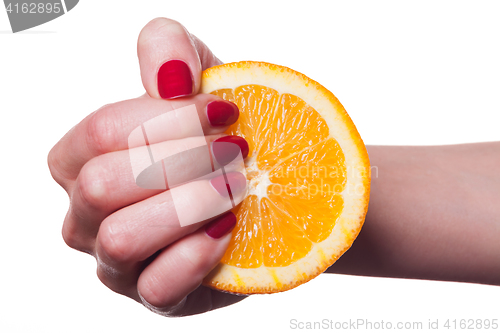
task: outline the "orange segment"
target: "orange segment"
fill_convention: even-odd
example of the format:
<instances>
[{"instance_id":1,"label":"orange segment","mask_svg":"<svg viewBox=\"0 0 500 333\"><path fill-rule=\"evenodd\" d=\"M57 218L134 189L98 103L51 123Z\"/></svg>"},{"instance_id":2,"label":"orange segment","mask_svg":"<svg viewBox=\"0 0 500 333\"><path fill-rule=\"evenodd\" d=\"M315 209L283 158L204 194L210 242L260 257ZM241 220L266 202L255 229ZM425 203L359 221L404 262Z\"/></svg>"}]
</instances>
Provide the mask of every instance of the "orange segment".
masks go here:
<instances>
[{"instance_id":1,"label":"orange segment","mask_svg":"<svg viewBox=\"0 0 500 333\"><path fill-rule=\"evenodd\" d=\"M299 153L274 168L270 173L270 181L274 184L278 184L279 188L271 186L269 197L276 205L293 216L295 221L304 231L309 239L316 243L323 241L331 232L343 208L343 199L341 194L345 187L345 166L344 157L338 144L333 139L329 139ZM311 212L311 207L314 207L314 212Z\"/></svg>"},{"instance_id":2,"label":"orange segment","mask_svg":"<svg viewBox=\"0 0 500 333\"><path fill-rule=\"evenodd\" d=\"M260 214L262 217L262 228L264 240L262 250L265 267L280 267L289 265L305 256L310 250L312 246L312 242L307 238L303 230L297 225L295 220L287 212L280 209L267 199L262 198L260 208Z\"/></svg>"},{"instance_id":3,"label":"orange segment","mask_svg":"<svg viewBox=\"0 0 500 333\"><path fill-rule=\"evenodd\" d=\"M202 79L202 92L215 94L238 105L240 112L238 122L230 127L226 133L243 137L249 142L250 152L245 162L248 182L248 193L243 202L234 209L238 221L228 248L218 267L205 278L204 283L214 288L237 293L266 293L286 290L309 280L326 269L349 248L362 225L367 210L369 190L369 172L360 173L353 170L369 170L369 162L365 147L349 117L335 96L317 83L299 73L284 67L265 63L251 62L242 62L214 67L204 71Z\"/></svg>"},{"instance_id":4,"label":"orange segment","mask_svg":"<svg viewBox=\"0 0 500 333\"><path fill-rule=\"evenodd\" d=\"M238 221L245 221L245 223L238 223L236 227L237 229L225 254L221 261L236 267L249 268L262 266L263 261L262 246L263 242L262 225L262 217L258 214L253 214L253 212L258 211L259 202L255 196L251 196L242 203L238 209L237 216Z\"/></svg>"},{"instance_id":5,"label":"orange segment","mask_svg":"<svg viewBox=\"0 0 500 333\"><path fill-rule=\"evenodd\" d=\"M261 150L261 145L267 141L261 135L263 130L267 129L273 124L273 110L275 109L279 96L278 92L272 89L257 85L247 85L236 88L234 92L235 97L234 102L239 106L241 120L230 129L229 132L243 137L248 141L250 148L250 157Z\"/></svg>"},{"instance_id":6,"label":"orange segment","mask_svg":"<svg viewBox=\"0 0 500 333\"><path fill-rule=\"evenodd\" d=\"M325 122L318 113L298 97L291 94L284 94L280 96L280 102L277 109L274 109L270 115L273 120L272 125L266 127L262 140L263 144L258 159L258 168L264 169L275 164L277 159L283 159L287 158L289 154L295 153L311 146L328 137L329 132Z\"/></svg>"}]
</instances>

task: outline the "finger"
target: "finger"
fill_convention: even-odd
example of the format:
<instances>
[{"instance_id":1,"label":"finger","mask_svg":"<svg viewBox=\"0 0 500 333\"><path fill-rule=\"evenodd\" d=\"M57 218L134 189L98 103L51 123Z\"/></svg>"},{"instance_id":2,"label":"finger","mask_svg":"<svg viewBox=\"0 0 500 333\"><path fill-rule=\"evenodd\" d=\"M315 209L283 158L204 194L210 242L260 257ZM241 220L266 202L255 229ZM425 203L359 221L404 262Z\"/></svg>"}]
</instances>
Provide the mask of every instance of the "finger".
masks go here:
<instances>
[{"instance_id":1,"label":"finger","mask_svg":"<svg viewBox=\"0 0 500 333\"><path fill-rule=\"evenodd\" d=\"M170 99L195 94L199 91L200 85L201 71L206 68L221 64L221 61L217 59L205 44L191 34L178 22L165 18L157 18L148 23L141 32L138 39L138 55L142 81L147 93L154 98Z\"/></svg>"},{"instance_id":2,"label":"finger","mask_svg":"<svg viewBox=\"0 0 500 333\"><path fill-rule=\"evenodd\" d=\"M149 120L151 124L161 123L163 136L150 137L150 144L160 141L179 139L192 136L207 135L221 133L237 120L239 113L237 106L232 103L224 101L216 96L203 94L195 96L189 100L165 101L146 97L129 100L107 105L90 115L68 132L51 150L48 157L49 168L55 180L68 190L86 162L95 157L109 152L128 149L130 133Z\"/></svg>"},{"instance_id":3,"label":"finger","mask_svg":"<svg viewBox=\"0 0 500 333\"><path fill-rule=\"evenodd\" d=\"M241 137L214 135L207 137L182 139L167 141L151 145L151 149L158 157L158 162L146 169L137 177L133 172L132 151L142 149L141 147L134 148L129 151L119 151L101 155L88 162L80 172L71 195L71 207L64 221L63 237L71 247L87 252L91 252L94 247L94 240L101 222L109 215L117 210L150 197L168 188L149 186L144 185L166 184L169 188L209 174L214 171L212 156L217 162L234 161L241 151L241 159L239 165L235 162L225 167L225 172L244 168L243 159L248 155L248 143ZM227 146L228 142L233 143L239 148L236 152L231 149L221 149L221 143ZM154 177L155 165L162 167L159 178ZM149 156L147 151L143 153L146 160ZM167 178L165 183L163 169ZM210 155L208 147L213 151ZM140 180L145 178L146 182Z\"/></svg>"},{"instance_id":4,"label":"finger","mask_svg":"<svg viewBox=\"0 0 500 333\"><path fill-rule=\"evenodd\" d=\"M144 270L140 275L137 285L138 292L145 305L154 311L164 312L174 311L183 304L188 294L197 289L203 279L220 261L226 250L230 240L230 232L237 222L234 214L230 212L224 216L212 222L205 227L173 244L161 252Z\"/></svg>"},{"instance_id":5,"label":"finger","mask_svg":"<svg viewBox=\"0 0 500 333\"><path fill-rule=\"evenodd\" d=\"M212 289L201 284L197 289L192 292L182 301L176 306L163 309L161 308L154 307L150 304L146 303L144 299L142 299L143 304L152 311L163 316L174 317L186 316L203 313L236 303L244 299L248 296L227 293Z\"/></svg>"},{"instance_id":6,"label":"finger","mask_svg":"<svg viewBox=\"0 0 500 333\"><path fill-rule=\"evenodd\" d=\"M246 178L240 173L229 173L224 176L228 182L232 196L232 201L227 190L224 177L220 175L210 180L192 182L162 193L122 209L109 216L102 222L97 236L95 249L98 260L98 275L102 282L114 291L128 290L138 273L138 264L162 249L196 230L205 223L231 209L243 200L246 190ZM217 235L217 229L212 231Z\"/></svg>"}]
</instances>

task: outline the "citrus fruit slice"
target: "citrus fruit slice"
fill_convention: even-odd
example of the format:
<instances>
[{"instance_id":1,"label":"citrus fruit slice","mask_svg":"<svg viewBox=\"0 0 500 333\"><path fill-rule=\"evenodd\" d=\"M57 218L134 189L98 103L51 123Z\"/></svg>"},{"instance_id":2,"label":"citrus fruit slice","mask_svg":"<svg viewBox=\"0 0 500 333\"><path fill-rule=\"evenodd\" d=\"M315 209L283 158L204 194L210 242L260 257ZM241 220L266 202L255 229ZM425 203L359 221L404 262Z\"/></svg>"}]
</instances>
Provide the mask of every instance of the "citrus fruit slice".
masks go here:
<instances>
[{"instance_id":1,"label":"citrus fruit slice","mask_svg":"<svg viewBox=\"0 0 500 333\"><path fill-rule=\"evenodd\" d=\"M227 134L238 135L248 140L250 151L245 161L248 184L248 191L244 201L233 210L237 217L237 224L232 233L232 238L225 254L218 266L204 279L203 284L216 289L239 294L272 293L293 288L313 278L326 270L350 247L362 227L368 207L370 180L370 169L367 151L353 123L343 107L334 95L318 83L297 72L285 67L267 63L246 61L221 65L205 70L202 75L201 92L214 94L237 104L240 110L240 116L237 122L228 129Z\"/></svg>"}]
</instances>

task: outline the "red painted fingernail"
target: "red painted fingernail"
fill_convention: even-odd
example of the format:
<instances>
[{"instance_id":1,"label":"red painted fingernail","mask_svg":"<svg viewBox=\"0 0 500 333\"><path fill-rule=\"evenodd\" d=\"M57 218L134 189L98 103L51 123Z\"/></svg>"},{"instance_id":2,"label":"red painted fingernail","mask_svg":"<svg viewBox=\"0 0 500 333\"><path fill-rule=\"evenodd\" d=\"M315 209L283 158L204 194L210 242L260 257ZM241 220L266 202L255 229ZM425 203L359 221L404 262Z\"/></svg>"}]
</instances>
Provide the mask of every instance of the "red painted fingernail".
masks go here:
<instances>
[{"instance_id":1,"label":"red painted fingernail","mask_svg":"<svg viewBox=\"0 0 500 333\"><path fill-rule=\"evenodd\" d=\"M206 225L205 230L206 234L212 238L217 239L222 237L232 231L232 230L236 224L237 220L235 214L231 212L229 212L224 215L219 217L213 221L212 221Z\"/></svg>"},{"instance_id":2,"label":"red painted fingernail","mask_svg":"<svg viewBox=\"0 0 500 333\"><path fill-rule=\"evenodd\" d=\"M248 143L244 138L237 136L226 136L220 138L216 140L212 143L212 150L214 157L219 164L224 165L229 163L235 159L241 150L242 158L247 158L249 151L249 147Z\"/></svg>"},{"instance_id":3,"label":"red painted fingernail","mask_svg":"<svg viewBox=\"0 0 500 333\"><path fill-rule=\"evenodd\" d=\"M164 63L159 69L157 79L159 93L162 98L166 99L190 95L193 91L193 80L191 72L188 65L184 62L180 60L171 60Z\"/></svg>"},{"instance_id":4,"label":"red painted fingernail","mask_svg":"<svg viewBox=\"0 0 500 333\"><path fill-rule=\"evenodd\" d=\"M231 195L234 195L239 193L246 189L246 177L242 173L236 172L231 172L216 177L210 180L210 183L215 190L223 197L227 198Z\"/></svg>"},{"instance_id":5,"label":"red painted fingernail","mask_svg":"<svg viewBox=\"0 0 500 333\"><path fill-rule=\"evenodd\" d=\"M235 123L239 116L239 112L238 107L234 103L227 101L213 101L208 103L206 108L207 112L207 117L211 125L215 127L220 126L227 126Z\"/></svg>"}]
</instances>

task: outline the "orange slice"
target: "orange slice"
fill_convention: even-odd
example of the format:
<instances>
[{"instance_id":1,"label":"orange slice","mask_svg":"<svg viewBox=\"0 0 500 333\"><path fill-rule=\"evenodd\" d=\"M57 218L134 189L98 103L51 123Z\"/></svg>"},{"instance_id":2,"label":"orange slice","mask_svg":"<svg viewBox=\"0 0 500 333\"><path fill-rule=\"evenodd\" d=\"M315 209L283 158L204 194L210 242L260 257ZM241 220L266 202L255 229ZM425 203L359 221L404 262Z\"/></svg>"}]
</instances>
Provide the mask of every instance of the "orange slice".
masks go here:
<instances>
[{"instance_id":1,"label":"orange slice","mask_svg":"<svg viewBox=\"0 0 500 333\"><path fill-rule=\"evenodd\" d=\"M349 248L360 231L366 215L369 200L370 168L366 149L353 123L343 107L334 95L318 83L297 72L285 67L261 62L239 62L209 68L203 72L201 92L214 94L236 103L240 110L240 117L237 123L231 126L226 133L243 137L249 142L250 152L245 161L248 184L248 192L243 202L234 209L238 221L228 248L221 262L204 280L204 284L216 289L238 294L271 293L291 289L313 278L326 270Z\"/></svg>"}]
</instances>

